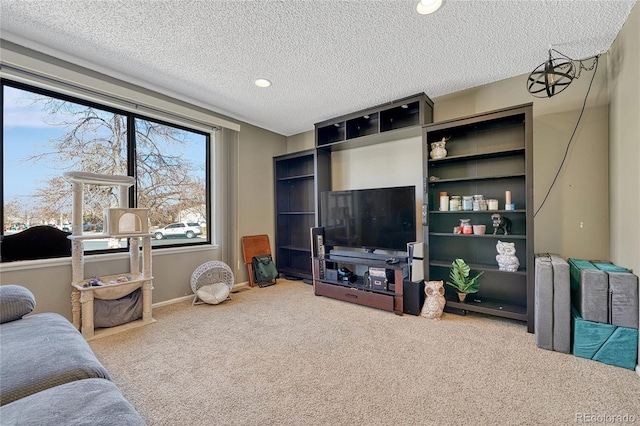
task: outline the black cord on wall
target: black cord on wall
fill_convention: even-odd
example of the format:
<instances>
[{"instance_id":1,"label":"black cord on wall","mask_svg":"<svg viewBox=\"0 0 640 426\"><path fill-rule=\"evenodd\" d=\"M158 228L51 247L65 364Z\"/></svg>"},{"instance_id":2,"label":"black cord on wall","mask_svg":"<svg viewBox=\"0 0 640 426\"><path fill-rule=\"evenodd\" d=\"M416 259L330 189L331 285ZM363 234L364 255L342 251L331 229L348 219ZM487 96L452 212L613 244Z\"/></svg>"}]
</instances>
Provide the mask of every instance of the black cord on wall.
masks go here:
<instances>
[{"instance_id":1,"label":"black cord on wall","mask_svg":"<svg viewBox=\"0 0 640 426\"><path fill-rule=\"evenodd\" d=\"M561 163L549 188L541 204L535 212L534 218L542 208L550 194L563 167L567 158L569 150L586 107L586 103L597 71L597 67L598 63L599 55L594 58L594 65L589 69L594 69L590 83L582 105L581 111L568 143L565 150ZM582 63L580 66L582 67Z\"/></svg>"}]
</instances>

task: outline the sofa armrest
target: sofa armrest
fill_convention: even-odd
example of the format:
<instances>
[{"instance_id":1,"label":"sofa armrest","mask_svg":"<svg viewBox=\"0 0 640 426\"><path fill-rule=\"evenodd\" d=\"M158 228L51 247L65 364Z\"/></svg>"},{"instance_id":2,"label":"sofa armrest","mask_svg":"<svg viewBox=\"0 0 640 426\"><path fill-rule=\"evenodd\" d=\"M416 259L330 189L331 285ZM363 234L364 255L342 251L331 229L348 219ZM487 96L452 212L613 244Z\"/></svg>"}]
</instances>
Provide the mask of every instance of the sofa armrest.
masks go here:
<instances>
[{"instance_id":1,"label":"sofa armrest","mask_svg":"<svg viewBox=\"0 0 640 426\"><path fill-rule=\"evenodd\" d=\"M25 315L32 312L34 309L36 304L34 295L25 287L17 285L2 285L0 288L0 324L20 319Z\"/></svg>"}]
</instances>

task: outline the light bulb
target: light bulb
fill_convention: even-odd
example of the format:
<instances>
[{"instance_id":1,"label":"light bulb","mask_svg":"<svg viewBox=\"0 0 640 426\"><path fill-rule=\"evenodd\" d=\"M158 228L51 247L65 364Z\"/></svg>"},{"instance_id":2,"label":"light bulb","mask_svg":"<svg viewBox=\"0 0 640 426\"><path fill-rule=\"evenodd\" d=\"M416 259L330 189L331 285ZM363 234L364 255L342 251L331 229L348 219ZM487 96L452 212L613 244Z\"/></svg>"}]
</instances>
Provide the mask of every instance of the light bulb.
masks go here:
<instances>
[{"instance_id":1,"label":"light bulb","mask_svg":"<svg viewBox=\"0 0 640 426\"><path fill-rule=\"evenodd\" d=\"M271 86L272 83L268 80L266 79L260 78L255 81L255 85L262 88L266 88L270 86Z\"/></svg>"},{"instance_id":2,"label":"light bulb","mask_svg":"<svg viewBox=\"0 0 640 426\"><path fill-rule=\"evenodd\" d=\"M433 13L437 11L442 5L444 1L442 0L420 0L416 7L417 12L424 15Z\"/></svg>"}]
</instances>

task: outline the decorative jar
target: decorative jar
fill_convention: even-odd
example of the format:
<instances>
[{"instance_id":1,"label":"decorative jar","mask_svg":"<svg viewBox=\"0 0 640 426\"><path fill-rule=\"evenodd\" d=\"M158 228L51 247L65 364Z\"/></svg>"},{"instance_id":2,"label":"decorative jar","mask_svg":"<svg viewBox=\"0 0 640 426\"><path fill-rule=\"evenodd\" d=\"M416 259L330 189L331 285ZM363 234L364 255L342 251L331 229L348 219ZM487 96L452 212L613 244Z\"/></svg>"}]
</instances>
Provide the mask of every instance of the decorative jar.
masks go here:
<instances>
[{"instance_id":1,"label":"decorative jar","mask_svg":"<svg viewBox=\"0 0 640 426\"><path fill-rule=\"evenodd\" d=\"M461 210L461 197L459 196L455 196L455 195L450 197L449 204L449 211L457 211Z\"/></svg>"},{"instance_id":2,"label":"decorative jar","mask_svg":"<svg viewBox=\"0 0 640 426\"><path fill-rule=\"evenodd\" d=\"M440 192L440 203L439 210L442 211L448 211L449 209L449 197L447 192Z\"/></svg>"},{"instance_id":3,"label":"decorative jar","mask_svg":"<svg viewBox=\"0 0 640 426\"><path fill-rule=\"evenodd\" d=\"M462 210L466 211L470 211L473 210L473 197L471 196L463 196L462 199Z\"/></svg>"},{"instance_id":4,"label":"decorative jar","mask_svg":"<svg viewBox=\"0 0 640 426\"><path fill-rule=\"evenodd\" d=\"M460 219L460 233L465 234L473 234L473 229L469 219Z\"/></svg>"}]
</instances>

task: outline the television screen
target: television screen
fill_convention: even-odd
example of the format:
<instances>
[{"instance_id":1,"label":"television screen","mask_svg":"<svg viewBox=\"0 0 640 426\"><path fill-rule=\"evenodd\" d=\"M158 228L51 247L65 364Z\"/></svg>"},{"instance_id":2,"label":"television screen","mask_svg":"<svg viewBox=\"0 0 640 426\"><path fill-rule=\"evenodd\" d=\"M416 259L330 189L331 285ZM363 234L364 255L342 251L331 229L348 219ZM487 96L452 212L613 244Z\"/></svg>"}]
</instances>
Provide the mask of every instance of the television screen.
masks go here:
<instances>
[{"instance_id":1,"label":"television screen","mask_svg":"<svg viewBox=\"0 0 640 426\"><path fill-rule=\"evenodd\" d=\"M321 225L324 229L324 245L335 246L364 248L370 251L381 249L400 251L406 251L406 243L416 241L416 211L415 186L335 191L326 191L321 193Z\"/></svg>"}]
</instances>

